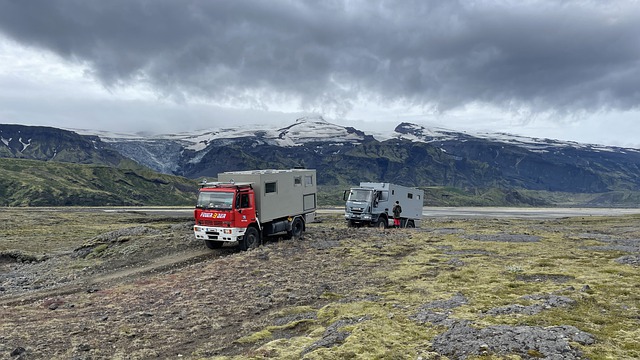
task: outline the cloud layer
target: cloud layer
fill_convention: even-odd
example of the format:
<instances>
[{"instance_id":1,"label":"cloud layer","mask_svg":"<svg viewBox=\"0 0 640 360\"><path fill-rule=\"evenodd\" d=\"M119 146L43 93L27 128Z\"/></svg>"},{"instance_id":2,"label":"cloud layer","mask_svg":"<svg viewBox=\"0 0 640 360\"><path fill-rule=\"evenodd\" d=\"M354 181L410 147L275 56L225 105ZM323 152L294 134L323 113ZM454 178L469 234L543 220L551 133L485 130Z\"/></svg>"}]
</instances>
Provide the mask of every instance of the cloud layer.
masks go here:
<instances>
[{"instance_id":1,"label":"cloud layer","mask_svg":"<svg viewBox=\"0 0 640 360\"><path fill-rule=\"evenodd\" d=\"M637 109L640 103L640 4L636 1L446 1L331 0L327 1L245 0L223 1L195 0L120 0L98 1L74 0L0 1L0 32L22 44L50 51L68 60L86 66L90 75L110 89L144 85L161 97L184 102L203 102L261 109L273 109L274 104L291 104L299 109L347 114L355 102L401 103L441 112L477 103L486 104L508 111L549 112L562 114Z\"/></svg>"}]
</instances>

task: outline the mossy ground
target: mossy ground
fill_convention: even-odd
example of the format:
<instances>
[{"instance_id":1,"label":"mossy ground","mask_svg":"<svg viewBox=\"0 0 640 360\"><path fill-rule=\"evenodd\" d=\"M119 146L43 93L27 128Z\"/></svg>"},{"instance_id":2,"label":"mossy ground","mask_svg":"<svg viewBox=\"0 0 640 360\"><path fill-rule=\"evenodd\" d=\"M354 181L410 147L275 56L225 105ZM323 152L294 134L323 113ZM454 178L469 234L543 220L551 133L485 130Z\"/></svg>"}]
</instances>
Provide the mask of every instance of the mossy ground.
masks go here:
<instances>
[{"instance_id":1,"label":"mossy ground","mask_svg":"<svg viewBox=\"0 0 640 360\"><path fill-rule=\"evenodd\" d=\"M110 231L149 223L151 218L142 214L108 212L87 208L46 208L0 208L0 235L2 239L0 243L0 252L13 249L18 249L24 252L34 254L49 254L68 251L80 246L85 240Z\"/></svg>"},{"instance_id":2,"label":"mossy ground","mask_svg":"<svg viewBox=\"0 0 640 360\"><path fill-rule=\"evenodd\" d=\"M600 243L584 234L599 234L616 237L640 239L640 227L636 227L637 217L553 220L549 221L498 220L459 220L426 222L426 227L412 231L389 229L403 235L392 241L383 234L345 240L332 253L348 268L352 262L371 266L370 277L378 279L373 287L364 287L343 295L348 301L335 301L318 309L312 330L298 337L271 339L261 330L243 340L254 339L259 346L253 358L271 357L264 354L271 354L278 358L299 359L301 349L320 339L327 326L341 319L367 319L341 329L350 334L344 342L306 354L305 359L344 359L348 358L391 359L441 358L430 349L429 342L444 329L434 326L428 326L409 320L422 304L447 299L461 292L470 302L452 310L451 318L471 320L476 326L507 325L551 326L572 325L595 336L597 340L592 346L579 346L586 357L592 359L627 359L640 358L640 294L640 276L636 268L614 262L622 254L617 251L593 251L587 247ZM512 304L529 305L533 302L521 297L534 294L563 294L576 301L576 305L566 308L551 308L534 315L515 314L496 316L483 316L490 309ZM526 242L469 240L467 236L473 234L494 235L499 239L503 234L538 236L538 241ZM520 358L520 355L489 354L478 357L483 359ZM450 232L437 232L444 227L457 230ZM238 357L218 357L214 359L245 358L246 354ZM532 358L537 357L535 349L527 353Z\"/></svg>"},{"instance_id":3,"label":"mossy ground","mask_svg":"<svg viewBox=\"0 0 640 360\"><path fill-rule=\"evenodd\" d=\"M426 219L421 229L399 229L347 228L340 216L322 215L322 222L310 224L303 240L271 242L253 251L242 252L226 247L191 265L148 274L117 282L98 284L98 291L72 293L4 307L0 354L4 355L21 345L33 356L53 358L116 358L143 359L148 357L227 360L246 359L457 359L454 355L438 354L432 345L433 339L447 330L447 325L416 321L415 315L426 305L461 295L467 300L442 311L450 320L471 322L474 327L484 328L496 325L548 327L568 324L595 337L593 345L570 344L590 359L640 359L640 277L637 267L615 261L623 255L639 253L640 229L639 216L573 218L554 220L477 219L471 220ZM22 221L0 212L6 225L0 228L0 249L53 252L76 248L100 233L137 225L150 219L133 214L98 214L94 225L78 222L78 217L53 212L41 214L48 226ZM514 305L529 306L539 302L525 296L553 294L574 300L570 306L549 306L534 314L512 313L489 315L490 310ZM111 257L124 254L135 259L143 253L125 250L143 240L134 236L109 248L93 247L94 257L84 261L101 261L106 270ZM535 359L543 355L533 348L519 352L503 353L488 352L468 359ZM163 247L188 234L168 233L166 222L149 223L162 234L144 235ZM43 249L26 242L31 233L52 240ZM611 245L624 240L625 248ZM60 304L57 310L47 308L53 303Z\"/></svg>"}]
</instances>

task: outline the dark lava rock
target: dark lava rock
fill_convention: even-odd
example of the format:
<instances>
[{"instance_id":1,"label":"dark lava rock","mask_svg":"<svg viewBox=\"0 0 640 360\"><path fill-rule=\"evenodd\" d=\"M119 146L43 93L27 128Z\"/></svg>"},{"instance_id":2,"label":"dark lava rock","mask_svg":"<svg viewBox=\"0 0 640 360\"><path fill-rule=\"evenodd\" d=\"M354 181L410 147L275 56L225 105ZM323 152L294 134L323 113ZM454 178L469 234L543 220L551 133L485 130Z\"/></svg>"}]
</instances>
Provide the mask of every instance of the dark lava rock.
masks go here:
<instances>
[{"instance_id":1,"label":"dark lava rock","mask_svg":"<svg viewBox=\"0 0 640 360\"><path fill-rule=\"evenodd\" d=\"M500 315L517 314L534 315L551 308L562 307L568 307L576 304L576 301L570 298L563 296L548 294L550 295L527 295L520 298L526 300L541 301L541 303L526 306L518 304L513 304L502 307L494 308L487 311L486 314L495 316Z\"/></svg>"},{"instance_id":2,"label":"dark lava rock","mask_svg":"<svg viewBox=\"0 0 640 360\"><path fill-rule=\"evenodd\" d=\"M13 356L18 356L26 352L26 349L22 347L16 347L10 354L10 356L15 357Z\"/></svg>"},{"instance_id":3,"label":"dark lava rock","mask_svg":"<svg viewBox=\"0 0 640 360\"><path fill-rule=\"evenodd\" d=\"M640 266L640 255L626 255L628 256L623 256L616 259L614 260L618 263L626 265L636 266Z\"/></svg>"},{"instance_id":4,"label":"dark lava rock","mask_svg":"<svg viewBox=\"0 0 640 360\"><path fill-rule=\"evenodd\" d=\"M566 275L546 274L529 274L525 275L517 275L516 280L527 282L539 282L550 281L556 283L564 283L575 279L575 277Z\"/></svg>"},{"instance_id":5,"label":"dark lava rock","mask_svg":"<svg viewBox=\"0 0 640 360\"><path fill-rule=\"evenodd\" d=\"M301 355L302 356L316 349L321 348L327 348L335 346L343 343L350 334L350 332L342 331L339 329L347 325L351 325L365 321L371 319L365 316L365 317L357 319L345 319L339 320L335 322L328 326L323 335L321 339L312 344L303 351Z\"/></svg>"},{"instance_id":6,"label":"dark lava rock","mask_svg":"<svg viewBox=\"0 0 640 360\"><path fill-rule=\"evenodd\" d=\"M569 346L571 341L584 345L594 344L593 336L572 326L558 326L545 328L529 326L511 326L503 325L493 326L481 329L475 328L466 323L459 323L453 325L450 329L435 338L433 342L433 348L437 353L447 356L451 359L462 360L475 356L495 354L500 356L511 355L519 355L526 359L541 358L557 360L575 360L582 359L582 352Z\"/></svg>"},{"instance_id":7,"label":"dark lava rock","mask_svg":"<svg viewBox=\"0 0 640 360\"><path fill-rule=\"evenodd\" d=\"M460 293L456 293L452 298L445 300L438 300L425 304L420 308L429 309L434 308L447 309L451 309L467 304L468 300L464 295Z\"/></svg>"},{"instance_id":8,"label":"dark lava rock","mask_svg":"<svg viewBox=\"0 0 640 360\"><path fill-rule=\"evenodd\" d=\"M409 318L419 323L424 323L428 322L437 325L447 326L448 327L453 325L457 321L449 319L449 315L451 315L452 311L433 311L436 309L448 310L467 304L468 300L463 294L458 293L449 299L445 300L438 300L422 305L417 313Z\"/></svg>"}]
</instances>

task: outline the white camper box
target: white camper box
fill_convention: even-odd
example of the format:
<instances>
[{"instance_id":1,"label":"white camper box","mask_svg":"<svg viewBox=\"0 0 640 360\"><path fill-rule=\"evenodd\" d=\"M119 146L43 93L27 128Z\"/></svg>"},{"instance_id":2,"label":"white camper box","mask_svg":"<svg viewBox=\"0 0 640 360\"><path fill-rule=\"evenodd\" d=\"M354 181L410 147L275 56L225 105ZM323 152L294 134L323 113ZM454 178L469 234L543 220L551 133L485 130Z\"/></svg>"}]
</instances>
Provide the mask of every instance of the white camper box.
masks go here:
<instances>
[{"instance_id":1,"label":"white camper box","mask_svg":"<svg viewBox=\"0 0 640 360\"><path fill-rule=\"evenodd\" d=\"M307 169L290 169L286 170L258 170L246 171L226 172L218 174L218 181L223 182L251 183L256 195L256 211L261 222L267 222L284 217L305 214L306 221L313 221L317 205L316 195L317 191L316 176L316 171Z\"/></svg>"}]
</instances>

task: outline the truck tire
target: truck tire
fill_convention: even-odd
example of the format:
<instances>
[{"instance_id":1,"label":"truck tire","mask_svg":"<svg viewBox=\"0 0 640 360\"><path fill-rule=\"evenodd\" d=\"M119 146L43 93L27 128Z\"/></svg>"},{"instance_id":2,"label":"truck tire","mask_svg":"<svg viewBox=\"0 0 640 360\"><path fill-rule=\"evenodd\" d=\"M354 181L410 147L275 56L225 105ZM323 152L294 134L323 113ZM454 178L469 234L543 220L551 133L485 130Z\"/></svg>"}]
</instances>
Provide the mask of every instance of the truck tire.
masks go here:
<instances>
[{"instance_id":1,"label":"truck tire","mask_svg":"<svg viewBox=\"0 0 640 360\"><path fill-rule=\"evenodd\" d=\"M224 243L225 242L209 240L205 240L205 245L210 249L218 249L222 247Z\"/></svg>"},{"instance_id":2,"label":"truck tire","mask_svg":"<svg viewBox=\"0 0 640 360\"><path fill-rule=\"evenodd\" d=\"M244 251L254 248L258 247L260 244L260 235L258 230L254 227L248 227L241 241L239 241L239 248Z\"/></svg>"},{"instance_id":3,"label":"truck tire","mask_svg":"<svg viewBox=\"0 0 640 360\"><path fill-rule=\"evenodd\" d=\"M292 223L290 235L294 238L298 238L301 237L304 229L304 223L300 217L296 217L293 221Z\"/></svg>"},{"instance_id":4,"label":"truck tire","mask_svg":"<svg viewBox=\"0 0 640 360\"><path fill-rule=\"evenodd\" d=\"M415 225L414 220L408 220L406 224L406 228L415 228Z\"/></svg>"},{"instance_id":5,"label":"truck tire","mask_svg":"<svg viewBox=\"0 0 640 360\"><path fill-rule=\"evenodd\" d=\"M375 227L383 229L388 227L388 221L385 217L381 216L381 218L380 216L375 224Z\"/></svg>"}]
</instances>

